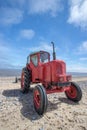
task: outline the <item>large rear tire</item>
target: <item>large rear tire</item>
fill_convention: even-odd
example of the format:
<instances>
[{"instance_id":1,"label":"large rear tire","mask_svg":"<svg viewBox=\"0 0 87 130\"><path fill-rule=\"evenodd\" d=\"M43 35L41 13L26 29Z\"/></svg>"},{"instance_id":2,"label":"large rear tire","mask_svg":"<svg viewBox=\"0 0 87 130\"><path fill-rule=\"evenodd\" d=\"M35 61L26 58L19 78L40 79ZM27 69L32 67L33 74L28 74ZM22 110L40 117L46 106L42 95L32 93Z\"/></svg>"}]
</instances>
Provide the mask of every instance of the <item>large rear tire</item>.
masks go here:
<instances>
[{"instance_id":1,"label":"large rear tire","mask_svg":"<svg viewBox=\"0 0 87 130\"><path fill-rule=\"evenodd\" d=\"M26 68L24 68L22 69L21 80L21 89L22 93L28 93L30 87L31 77L31 71Z\"/></svg>"},{"instance_id":2,"label":"large rear tire","mask_svg":"<svg viewBox=\"0 0 87 130\"><path fill-rule=\"evenodd\" d=\"M82 93L81 88L78 86L79 85L73 82L71 82L71 85L69 90L65 91L65 95L66 93L67 98L75 102L79 102L80 101L82 97Z\"/></svg>"},{"instance_id":3,"label":"large rear tire","mask_svg":"<svg viewBox=\"0 0 87 130\"><path fill-rule=\"evenodd\" d=\"M39 85L37 85L34 89L33 93L33 97L34 107L36 111L39 115L42 115L46 112L48 103L47 96L46 92L43 86Z\"/></svg>"}]
</instances>

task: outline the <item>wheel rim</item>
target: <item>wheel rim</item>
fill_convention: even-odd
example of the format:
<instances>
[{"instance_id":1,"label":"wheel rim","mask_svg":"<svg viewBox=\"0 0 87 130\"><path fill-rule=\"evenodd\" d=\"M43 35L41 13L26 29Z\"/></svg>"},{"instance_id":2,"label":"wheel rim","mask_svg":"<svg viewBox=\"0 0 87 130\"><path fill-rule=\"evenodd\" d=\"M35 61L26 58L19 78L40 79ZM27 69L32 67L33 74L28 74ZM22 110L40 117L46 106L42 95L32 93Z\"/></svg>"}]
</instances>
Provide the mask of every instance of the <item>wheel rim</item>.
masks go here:
<instances>
[{"instance_id":1,"label":"wheel rim","mask_svg":"<svg viewBox=\"0 0 87 130\"><path fill-rule=\"evenodd\" d=\"M21 87L23 90L24 86L24 72L22 72L21 79Z\"/></svg>"},{"instance_id":2,"label":"wheel rim","mask_svg":"<svg viewBox=\"0 0 87 130\"><path fill-rule=\"evenodd\" d=\"M35 90L34 93L34 102L35 106L37 109L40 108L40 94L38 90Z\"/></svg>"},{"instance_id":3,"label":"wheel rim","mask_svg":"<svg viewBox=\"0 0 87 130\"><path fill-rule=\"evenodd\" d=\"M72 85L68 91L66 91L67 95L71 98L76 98L77 94L77 91L75 87L73 86Z\"/></svg>"}]
</instances>

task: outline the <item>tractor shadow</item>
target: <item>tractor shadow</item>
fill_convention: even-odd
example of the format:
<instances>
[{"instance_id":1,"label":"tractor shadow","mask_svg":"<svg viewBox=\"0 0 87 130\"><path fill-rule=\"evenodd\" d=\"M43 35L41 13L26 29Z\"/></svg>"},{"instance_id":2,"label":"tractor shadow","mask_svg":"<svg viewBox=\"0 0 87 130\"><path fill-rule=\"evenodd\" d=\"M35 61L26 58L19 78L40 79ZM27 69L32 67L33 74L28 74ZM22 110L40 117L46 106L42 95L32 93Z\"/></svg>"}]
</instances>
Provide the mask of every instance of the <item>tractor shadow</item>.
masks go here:
<instances>
[{"instance_id":1,"label":"tractor shadow","mask_svg":"<svg viewBox=\"0 0 87 130\"><path fill-rule=\"evenodd\" d=\"M59 108L61 104L64 103L72 106L73 105L78 105L80 103L74 102L70 100L66 97L59 97L57 98L56 96L56 100L50 101L49 100L49 96L48 98L48 105L47 112L51 111L55 111L53 110L58 109L58 106Z\"/></svg>"},{"instance_id":2,"label":"tractor shadow","mask_svg":"<svg viewBox=\"0 0 87 130\"><path fill-rule=\"evenodd\" d=\"M18 89L4 90L2 94L4 95L2 96L5 96L8 100L8 98L12 100L11 101L13 104L14 106L14 100L17 107L21 106L23 107L19 108L22 115L26 118L27 118L32 121L35 120L37 120L41 118L41 116L40 116L35 112L33 104L33 89L31 88L29 92L30 93L24 94L23 95L20 89Z\"/></svg>"},{"instance_id":3,"label":"tractor shadow","mask_svg":"<svg viewBox=\"0 0 87 130\"><path fill-rule=\"evenodd\" d=\"M74 102L64 97L60 97L58 98L60 102L70 105L78 105L79 103L78 102Z\"/></svg>"},{"instance_id":4,"label":"tractor shadow","mask_svg":"<svg viewBox=\"0 0 87 130\"><path fill-rule=\"evenodd\" d=\"M14 105L14 100L17 106L17 104L18 104L17 108L18 107L22 105L22 108L20 110L21 114L26 118L27 118L32 121L35 120L37 120L43 117L41 116L39 116L36 112L34 108L33 101L33 88L30 88L30 90L28 94L21 94L23 93L19 90L21 89L14 89L8 90L4 90L2 94L4 95L2 96L6 96L5 97L10 99L11 97L11 101ZM68 100L67 98L57 98L59 99L56 103L54 102L49 101L49 97L48 99L48 105L47 112L54 111L56 109L58 109L58 105L62 103L62 102L73 105L76 105L76 103L73 104L73 102Z\"/></svg>"}]
</instances>

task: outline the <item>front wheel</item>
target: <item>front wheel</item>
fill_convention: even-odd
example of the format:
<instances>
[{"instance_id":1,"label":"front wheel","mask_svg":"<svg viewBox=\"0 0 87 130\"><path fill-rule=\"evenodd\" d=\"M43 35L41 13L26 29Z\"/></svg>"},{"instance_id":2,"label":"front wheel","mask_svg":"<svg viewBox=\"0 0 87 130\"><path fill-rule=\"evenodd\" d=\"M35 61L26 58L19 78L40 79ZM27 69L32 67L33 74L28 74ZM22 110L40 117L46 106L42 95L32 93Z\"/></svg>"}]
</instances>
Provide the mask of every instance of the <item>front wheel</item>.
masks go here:
<instances>
[{"instance_id":1,"label":"front wheel","mask_svg":"<svg viewBox=\"0 0 87 130\"><path fill-rule=\"evenodd\" d=\"M34 107L36 111L39 115L42 115L46 112L48 103L47 96L46 92L43 86L39 85L37 85L34 89L33 93L33 97Z\"/></svg>"},{"instance_id":2,"label":"front wheel","mask_svg":"<svg viewBox=\"0 0 87 130\"><path fill-rule=\"evenodd\" d=\"M72 82L71 81L71 85L69 90L65 91L65 93L68 99L69 99L75 102L79 102L80 101L82 97L82 93L81 89L76 83Z\"/></svg>"}]
</instances>

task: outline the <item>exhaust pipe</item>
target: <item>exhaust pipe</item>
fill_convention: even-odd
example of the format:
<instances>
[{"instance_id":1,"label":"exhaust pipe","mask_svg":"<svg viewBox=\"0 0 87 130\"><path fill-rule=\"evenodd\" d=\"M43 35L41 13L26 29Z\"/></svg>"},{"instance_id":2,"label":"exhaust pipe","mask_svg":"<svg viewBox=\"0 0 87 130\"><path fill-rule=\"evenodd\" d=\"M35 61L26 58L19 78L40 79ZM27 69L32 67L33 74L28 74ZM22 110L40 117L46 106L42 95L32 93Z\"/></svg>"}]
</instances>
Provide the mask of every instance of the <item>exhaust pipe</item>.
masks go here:
<instances>
[{"instance_id":1,"label":"exhaust pipe","mask_svg":"<svg viewBox=\"0 0 87 130\"><path fill-rule=\"evenodd\" d=\"M53 47L53 60L56 60L56 55L55 51L54 42L51 42L51 43Z\"/></svg>"}]
</instances>

